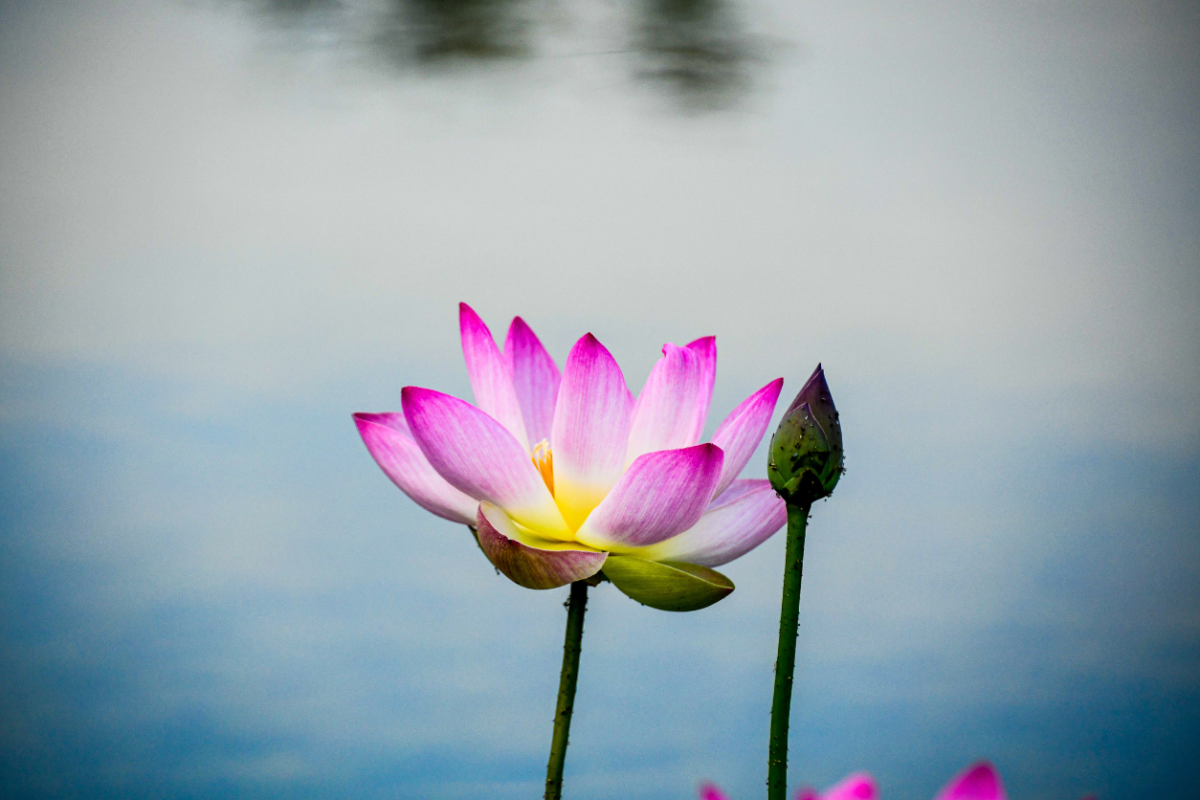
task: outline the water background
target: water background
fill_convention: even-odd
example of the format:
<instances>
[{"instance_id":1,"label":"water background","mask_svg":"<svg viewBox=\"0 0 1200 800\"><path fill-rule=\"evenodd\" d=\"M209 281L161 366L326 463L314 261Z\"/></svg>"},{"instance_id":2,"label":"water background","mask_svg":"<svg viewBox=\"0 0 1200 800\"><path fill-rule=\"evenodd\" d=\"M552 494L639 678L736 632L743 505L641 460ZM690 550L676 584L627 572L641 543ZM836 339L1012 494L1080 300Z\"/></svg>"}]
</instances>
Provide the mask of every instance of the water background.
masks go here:
<instances>
[{"instance_id":1,"label":"water background","mask_svg":"<svg viewBox=\"0 0 1200 800\"><path fill-rule=\"evenodd\" d=\"M0 797L20 798L524 798L540 796L558 675L566 590L528 592L495 575L462 528L425 514L386 482L357 439L349 413L398 409L400 388L411 383L471 397L457 341L456 302L469 301L498 332L520 313L561 362L576 337L592 330L640 388L663 343L716 334L721 358L709 432L741 398L781 374L789 398L821 360L844 418L849 471L832 499L816 508L808 542L792 741L792 780L825 787L853 770L871 770L888 800L925 800L972 758L993 758L1015 800L1191 798L1200 774L1200 252L1200 15L1190 3L818 3L771 0L514 0L71 2L0 3ZM779 536L725 570L739 589L712 609L682 616L649 610L604 586L591 594L566 787L573 799L690 798L707 777L741 798L761 797L783 539ZM761 451L746 475L765 475Z\"/></svg>"}]
</instances>

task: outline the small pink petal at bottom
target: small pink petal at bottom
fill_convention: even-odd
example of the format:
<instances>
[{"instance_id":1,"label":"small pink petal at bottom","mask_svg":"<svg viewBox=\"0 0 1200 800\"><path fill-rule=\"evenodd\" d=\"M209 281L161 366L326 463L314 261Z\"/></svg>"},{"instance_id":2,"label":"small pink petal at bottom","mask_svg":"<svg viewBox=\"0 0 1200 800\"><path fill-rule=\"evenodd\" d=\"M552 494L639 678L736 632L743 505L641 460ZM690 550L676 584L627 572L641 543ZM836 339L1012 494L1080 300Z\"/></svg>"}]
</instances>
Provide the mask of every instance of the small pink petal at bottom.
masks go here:
<instances>
[{"instance_id":1,"label":"small pink petal at bottom","mask_svg":"<svg viewBox=\"0 0 1200 800\"><path fill-rule=\"evenodd\" d=\"M940 791L934 800L1008 800L997 770L991 763L985 760L970 766L954 778Z\"/></svg>"},{"instance_id":2,"label":"small pink petal at bottom","mask_svg":"<svg viewBox=\"0 0 1200 800\"><path fill-rule=\"evenodd\" d=\"M731 799L714 784L706 782L701 785L699 791L699 796L700 800L729 800Z\"/></svg>"},{"instance_id":3,"label":"small pink petal at bottom","mask_svg":"<svg viewBox=\"0 0 1200 800\"><path fill-rule=\"evenodd\" d=\"M878 800L879 795L875 780L867 773L856 773L849 776L821 795L821 800Z\"/></svg>"}]
</instances>

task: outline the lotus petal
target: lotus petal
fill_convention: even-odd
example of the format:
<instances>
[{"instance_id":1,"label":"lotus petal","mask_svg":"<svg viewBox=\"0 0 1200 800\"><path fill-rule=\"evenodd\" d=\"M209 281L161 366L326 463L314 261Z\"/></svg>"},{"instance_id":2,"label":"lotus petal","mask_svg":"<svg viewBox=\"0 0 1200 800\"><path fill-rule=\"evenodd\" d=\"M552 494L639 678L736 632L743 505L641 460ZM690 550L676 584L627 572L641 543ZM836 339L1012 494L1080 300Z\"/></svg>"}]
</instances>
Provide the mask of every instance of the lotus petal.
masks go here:
<instances>
[{"instance_id":1,"label":"lotus petal","mask_svg":"<svg viewBox=\"0 0 1200 800\"><path fill-rule=\"evenodd\" d=\"M714 494L719 495L737 478L763 438L783 385L783 379L779 378L760 389L737 406L718 427L712 438L712 442L722 448L725 453L725 460L721 477Z\"/></svg>"},{"instance_id":2,"label":"lotus petal","mask_svg":"<svg viewBox=\"0 0 1200 800\"><path fill-rule=\"evenodd\" d=\"M701 370L704 377L701 392L703 406L702 413L702 418L706 420L710 406L716 376L717 352L715 336L706 336L695 340L689 343L686 348L696 354L701 359Z\"/></svg>"},{"instance_id":3,"label":"lotus petal","mask_svg":"<svg viewBox=\"0 0 1200 800\"><path fill-rule=\"evenodd\" d=\"M696 439L692 443L699 443L703 430L708 418L715 383L717 363L716 336L705 336L692 341L686 345L686 349L696 354L699 358L701 363L702 385L700 394L701 398L701 407L698 412L701 420L700 429Z\"/></svg>"},{"instance_id":4,"label":"lotus petal","mask_svg":"<svg viewBox=\"0 0 1200 800\"><path fill-rule=\"evenodd\" d=\"M455 397L419 387L406 387L401 391L404 412L415 440L430 464L448 483L470 496L502 507L513 519L547 539L570 540L572 536L540 474L528 455L510 432L481 410Z\"/></svg>"},{"instance_id":5,"label":"lotus petal","mask_svg":"<svg viewBox=\"0 0 1200 800\"><path fill-rule=\"evenodd\" d=\"M421 507L443 518L469 525L474 523L478 501L449 484L430 464L413 438L401 413L355 413L353 418L365 445L376 462L397 487Z\"/></svg>"},{"instance_id":6,"label":"lotus petal","mask_svg":"<svg viewBox=\"0 0 1200 800\"><path fill-rule=\"evenodd\" d=\"M564 517L572 529L577 529L622 476L631 415L631 398L621 370L609 352L589 333L577 342L567 358L556 405L552 429L553 473L556 499Z\"/></svg>"},{"instance_id":7,"label":"lotus petal","mask_svg":"<svg viewBox=\"0 0 1200 800\"><path fill-rule=\"evenodd\" d=\"M595 548L620 551L652 545L670 538L696 524L704 511L720 473L723 456L719 448L710 443L693 447L649 453L638 458L576 532L579 541Z\"/></svg>"},{"instance_id":8,"label":"lotus petal","mask_svg":"<svg viewBox=\"0 0 1200 800\"><path fill-rule=\"evenodd\" d=\"M477 406L505 427L528 453L530 446L520 405L514 386L511 366L498 349L488 327L467 303L460 303L460 328L464 357Z\"/></svg>"},{"instance_id":9,"label":"lotus petal","mask_svg":"<svg viewBox=\"0 0 1200 800\"><path fill-rule=\"evenodd\" d=\"M700 800L730 800L730 798L714 784L705 782L701 785L699 791Z\"/></svg>"},{"instance_id":10,"label":"lotus petal","mask_svg":"<svg viewBox=\"0 0 1200 800\"><path fill-rule=\"evenodd\" d=\"M745 479L737 481L711 503L694 526L676 536L636 552L638 556L654 560L682 561L713 567L732 561L757 547L786 524L786 504L777 496L767 479Z\"/></svg>"},{"instance_id":11,"label":"lotus petal","mask_svg":"<svg viewBox=\"0 0 1200 800\"><path fill-rule=\"evenodd\" d=\"M521 531L502 509L487 503L480 503L477 519L477 534L480 547L491 562L499 571L519 585L531 589L551 589L590 577L600 571L607 558L606 553L574 548L580 546L543 541L538 548L524 542L535 541L525 532Z\"/></svg>"},{"instance_id":12,"label":"lotus petal","mask_svg":"<svg viewBox=\"0 0 1200 800\"><path fill-rule=\"evenodd\" d=\"M691 350L668 343L663 348L663 355L653 368L635 404L626 457L626 464L632 463L637 457L649 452L693 446L699 442L707 414L708 400L704 397L705 379L701 357Z\"/></svg>"},{"instance_id":13,"label":"lotus petal","mask_svg":"<svg viewBox=\"0 0 1200 800\"><path fill-rule=\"evenodd\" d=\"M536 335L519 315L513 319L507 334L504 355L510 369L513 384L520 407L530 444L534 445L551 437L554 414L561 378L559 369Z\"/></svg>"},{"instance_id":14,"label":"lotus petal","mask_svg":"<svg viewBox=\"0 0 1200 800\"><path fill-rule=\"evenodd\" d=\"M956 776L940 791L934 800L1006 800L1006 795L998 773L993 765L987 761L981 761L972 765Z\"/></svg>"},{"instance_id":15,"label":"lotus petal","mask_svg":"<svg viewBox=\"0 0 1200 800\"><path fill-rule=\"evenodd\" d=\"M879 794L874 778L866 773L856 773L849 776L834 786L827 790L820 796L821 800L878 800Z\"/></svg>"},{"instance_id":16,"label":"lotus petal","mask_svg":"<svg viewBox=\"0 0 1200 800\"><path fill-rule=\"evenodd\" d=\"M619 590L640 603L657 609L671 611L689 611L701 609L717 602L735 590L734 584L724 575L708 568L696 565L676 562L653 562L630 556L610 555L603 569L605 575Z\"/></svg>"}]
</instances>

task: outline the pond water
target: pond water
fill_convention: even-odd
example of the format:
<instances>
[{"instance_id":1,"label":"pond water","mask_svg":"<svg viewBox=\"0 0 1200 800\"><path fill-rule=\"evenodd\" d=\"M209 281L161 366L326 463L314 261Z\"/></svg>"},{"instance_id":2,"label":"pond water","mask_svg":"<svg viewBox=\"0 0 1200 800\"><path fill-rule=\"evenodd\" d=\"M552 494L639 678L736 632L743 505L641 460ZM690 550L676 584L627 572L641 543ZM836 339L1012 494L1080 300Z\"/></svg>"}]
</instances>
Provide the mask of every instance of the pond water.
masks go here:
<instances>
[{"instance_id":1,"label":"pond water","mask_svg":"<svg viewBox=\"0 0 1200 800\"><path fill-rule=\"evenodd\" d=\"M522 314L559 361L587 330L610 347L637 392L665 343L716 334L721 362L707 434L749 392L782 374L787 397L823 361L845 424L849 471L834 497L816 510L808 542L792 747L792 780L825 786L860 768L875 773L888 800L925 800L971 759L992 757L1015 798L1187 797L1200 778L1191 751L1200 735L1200 317L1200 158L1200 21L1188 3L822 4L776 0L196 0L64 2L0 5L0 797L527 797L541 794L561 645L563 592L527 592L496 576L463 529L424 514L390 485L362 449L349 413L398 409L400 387L416 383L470 398L457 337L456 303L469 301L496 331ZM743 798L761 796L782 545L778 536L726 569L739 589L713 608L683 616L654 612L602 587L592 595L567 775L567 797L688 798L705 777ZM764 475L762 451L745 474Z\"/></svg>"}]
</instances>

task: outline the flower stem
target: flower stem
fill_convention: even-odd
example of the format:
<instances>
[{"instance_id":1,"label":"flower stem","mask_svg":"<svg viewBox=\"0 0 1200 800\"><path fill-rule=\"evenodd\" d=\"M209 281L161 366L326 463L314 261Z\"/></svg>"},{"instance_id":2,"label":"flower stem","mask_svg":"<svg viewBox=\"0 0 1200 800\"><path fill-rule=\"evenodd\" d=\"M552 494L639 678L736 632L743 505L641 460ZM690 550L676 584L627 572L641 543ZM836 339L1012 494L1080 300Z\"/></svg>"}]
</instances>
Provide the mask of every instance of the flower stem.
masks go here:
<instances>
[{"instance_id":1,"label":"flower stem","mask_svg":"<svg viewBox=\"0 0 1200 800\"><path fill-rule=\"evenodd\" d=\"M788 734L795 656L805 537L809 506L794 505L789 503L787 507L788 526L778 645L770 728L768 771L768 800L784 800L787 789Z\"/></svg>"},{"instance_id":2,"label":"flower stem","mask_svg":"<svg viewBox=\"0 0 1200 800\"><path fill-rule=\"evenodd\" d=\"M586 609L588 584L584 581L577 581L571 584L562 666L550 755L547 770L545 800L561 800L563 773L577 683L584 619Z\"/></svg>"}]
</instances>

